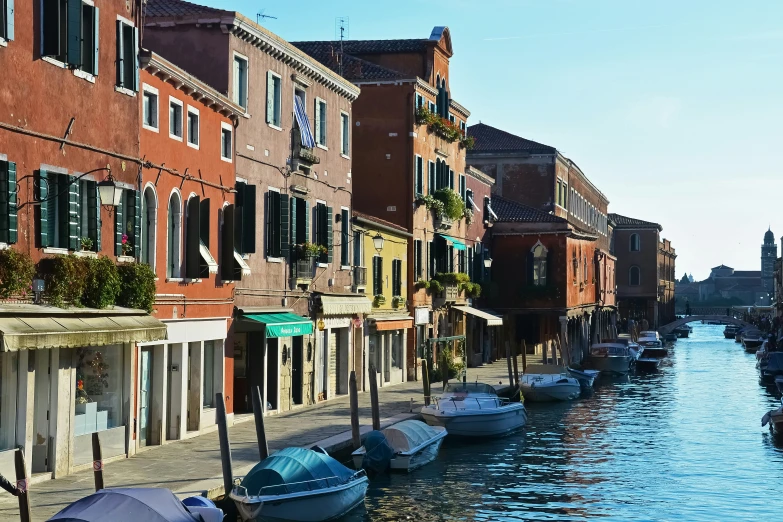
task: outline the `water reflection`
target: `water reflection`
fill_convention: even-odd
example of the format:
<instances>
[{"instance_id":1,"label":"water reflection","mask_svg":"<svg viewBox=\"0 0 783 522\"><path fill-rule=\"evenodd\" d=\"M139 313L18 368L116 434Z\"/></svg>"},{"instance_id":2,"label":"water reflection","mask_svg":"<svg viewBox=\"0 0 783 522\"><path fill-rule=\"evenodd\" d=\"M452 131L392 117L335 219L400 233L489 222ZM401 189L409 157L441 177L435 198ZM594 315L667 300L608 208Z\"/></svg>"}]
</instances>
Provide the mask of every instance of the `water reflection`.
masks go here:
<instances>
[{"instance_id":1,"label":"water reflection","mask_svg":"<svg viewBox=\"0 0 783 522\"><path fill-rule=\"evenodd\" d=\"M374 479L368 492L365 511L353 513L344 520L352 522L429 521L453 521L582 520L593 517L608 520L743 520L779 516L783 501L775 491L783 482L783 449L776 447L766 428L760 426L761 415L780 404L773 391L758 385L754 355L745 354L740 345L723 338L722 326L696 325L690 339L681 339L657 373L600 381L598 389L590 396L569 404L529 404L529 423L525 432L480 443L446 441L437 462L408 475L394 475Z\"/></svg>"}]
</instances>

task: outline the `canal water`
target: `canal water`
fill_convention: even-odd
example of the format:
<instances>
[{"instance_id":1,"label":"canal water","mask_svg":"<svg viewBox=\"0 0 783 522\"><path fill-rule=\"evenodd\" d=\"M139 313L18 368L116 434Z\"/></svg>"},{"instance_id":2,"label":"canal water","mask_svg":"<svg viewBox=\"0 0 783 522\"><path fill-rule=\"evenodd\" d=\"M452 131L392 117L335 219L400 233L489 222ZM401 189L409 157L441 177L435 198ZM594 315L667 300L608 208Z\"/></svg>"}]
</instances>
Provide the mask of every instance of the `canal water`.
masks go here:
<instances>
[{"instance_id":1,"label":"canal water","mask_svg":"<svg viewBox=\"0 0 783 522\"><path fill-rule=\"evenodd\" d=\"M364 509L344 519L351 522L432 521L508 521L531 520L567 521L597 518L622 521L651 520L715 521L723 520L783 519L783 448L776 446L759 419L780 402L758 382L754 356L745 353L739 344L723 338L721 326L694 324L690 339L680 339L658 373L600 382L592 396L567 404L528 404L529 421L525 431L499 439L477 443L457 443L447 439L437 461L408 475L398 475L372 480Z\"/></svg>"}]
</instances>

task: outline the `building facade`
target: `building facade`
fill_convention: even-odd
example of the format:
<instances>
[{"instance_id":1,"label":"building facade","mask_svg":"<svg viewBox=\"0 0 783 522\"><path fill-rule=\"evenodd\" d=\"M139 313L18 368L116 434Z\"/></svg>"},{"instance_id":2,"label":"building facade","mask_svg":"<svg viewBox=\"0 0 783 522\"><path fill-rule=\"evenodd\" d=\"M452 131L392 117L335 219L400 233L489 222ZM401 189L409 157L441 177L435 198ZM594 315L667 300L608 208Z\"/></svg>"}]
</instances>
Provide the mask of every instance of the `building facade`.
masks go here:
<instances>
[{"instance_id":1,"label":"building facade","mask_svg":"<svg viewBox=\"0 0 783 522\"><path fill-rule=\"evenodd\" d=\"M676 319L675 310L675 292L676 278L675 274L676 258L676 252L669 239L661 239L659 243L658 254L658 272L659 276L658 291L659 298L658 309L659 326L667 324Z\"/></svg>"},{"instance_id":2,"label":"building facade","mask_svg":"<svg viewBox=\"0 0 783 522\"><path fill-rule=\"evenodd\" d=\"M332 353L337 350L337 360L354 360L348 353L356 349L353 318L371 310L368 298L351 292L350 221L354 188L352 181L353 125L352 103L360 93L358 88L272 33L238 13L172 0L149 0L146 8L144 45L192 73L245 109L233 145L237 176L233 249L236 262L235 318L229 335L234 341L234 410L242 412L252 410L250 394L254 386L260 387L267 412L286 411L347 393L347 382L339 383ZM324 330L314 330L323 320ZM337 303L334 294L345 298Z\"/></svg>"}]
</instances>

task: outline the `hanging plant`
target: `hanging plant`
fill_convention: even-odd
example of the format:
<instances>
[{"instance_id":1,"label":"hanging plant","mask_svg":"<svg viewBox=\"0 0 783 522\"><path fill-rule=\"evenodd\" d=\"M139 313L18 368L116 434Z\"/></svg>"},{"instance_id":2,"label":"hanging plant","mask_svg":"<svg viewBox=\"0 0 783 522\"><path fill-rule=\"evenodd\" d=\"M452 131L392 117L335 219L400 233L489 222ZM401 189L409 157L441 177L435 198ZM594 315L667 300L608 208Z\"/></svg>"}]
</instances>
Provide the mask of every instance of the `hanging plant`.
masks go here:
<instances>
[{"instance_id":1,"label":"hanging plant","mask_svg":"<svg viewBox=\"0 0 783 522\"><path fill-rule=\"evenodd\" d=\"M437 220L443 216L445 207L443 202L436 198L432 195L429 194L425 196L419 196L416 200L416 204L424 204L427 209L428 210L432 211Z\"/></svg>"},{"instance_id":2,"label":"hanging plant","mask_svg":"<svg viewBox=\"0 0 783 522\"><path fill-rule=\"evenodd\" d=\"M443 210L442 215L453 220L458 220L464 217L466 208L461 196L455 191L448 188L444 188L438 190L433 194L434 198L443 204Z\"/></svg>"},{"instance_id":3,"label":"hanging plant","mask_svg":"<svg viewBox=\"0 0 783 522\"><path fill-rule=\"evenodd\" d=\"M419 280L414 284L414 288L417 290L425 289L429 289L431 283L425 280Z\"/></svg>"},{"instance_id":4,"label":"hanging plant","mask_svg":"<svg viewBox=\"0 0 783 522\"><path fill-rule=\"evenodd\" d=\"M0 250L0 298L8 298L16 296L25 297L31 289L32 280L35 274L35 267L29 255L10 248L4 250Z\"/></svg>"},{"instance_id":5,"label":"hanging plant","mask_svg":"<svg viewBox=\"0 0 783 522\"><path fill-rule=\"evenodd\" d=\"M328 248L322 245L308 242L304 242L296 245L295 248L297 253L299 257L317 257L328 253Z\"/></svg>"}]
</instances>

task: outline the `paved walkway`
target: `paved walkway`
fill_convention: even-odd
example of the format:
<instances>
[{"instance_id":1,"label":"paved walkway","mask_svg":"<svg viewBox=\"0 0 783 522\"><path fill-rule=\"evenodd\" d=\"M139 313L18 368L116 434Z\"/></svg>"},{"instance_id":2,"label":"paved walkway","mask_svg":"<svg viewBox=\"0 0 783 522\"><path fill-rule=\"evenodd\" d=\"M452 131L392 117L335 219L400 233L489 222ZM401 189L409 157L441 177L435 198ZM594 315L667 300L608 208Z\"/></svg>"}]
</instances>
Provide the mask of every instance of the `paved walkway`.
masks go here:
<instances>
[{"instance_id":1,"label":"paved walkway","mask_svg":"<svg viewBox=\"0 0 783 522\"><path fill-rule=\"evenodd\" d=\"M106 464L104 478L107 487L162 487L171 489L180 496L187 496L216 488L222 491L220 452L217 431L186 440L148 449L131 458ZM317 443L326 448L337 449L350 445L350 418L349 401L347 395L306 409L264 418L268 442L271 451L294 445L308 447ZM80 472L58 479L32 485L30 493L33 521L44 521L70 503L94 492L93 473L89 470ZM411 416L411 398L415 415L423 404L421 382L411 382L379 389L380 416L385 426ZM258 460L258 450L253 419L233 425L229 431L232 452L234 475L244 475ZM476 369L469 369L468 379L491 384L508 384L507 367L505 360ZM3 492L0 496L0 521L20 520L17 499ZM360 417L363 432L370 431L371 419L369 393L361 393L359 397ZM433 384L433 392L440 389L437 384Z\"/></svg>"}]
</instances>

